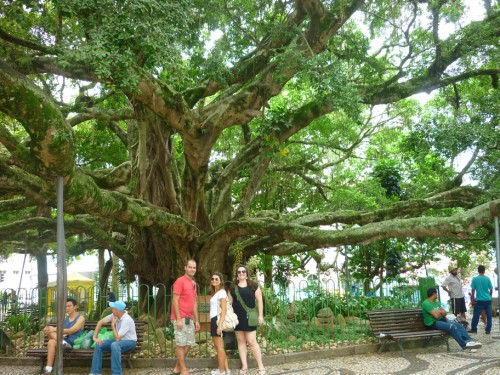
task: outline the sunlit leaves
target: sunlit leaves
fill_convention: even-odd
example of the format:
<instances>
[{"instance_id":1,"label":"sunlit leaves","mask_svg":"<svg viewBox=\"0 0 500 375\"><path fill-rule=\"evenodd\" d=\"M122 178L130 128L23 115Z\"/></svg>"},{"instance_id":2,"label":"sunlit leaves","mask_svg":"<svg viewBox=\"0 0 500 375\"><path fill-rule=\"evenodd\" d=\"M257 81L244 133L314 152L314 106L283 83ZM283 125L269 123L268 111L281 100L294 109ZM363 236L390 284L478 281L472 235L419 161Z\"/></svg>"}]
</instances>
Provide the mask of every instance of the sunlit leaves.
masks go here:
<instances>
[{"instance_id":1,"label":"sunlit leaves","mask_svg":"<svg viewBox=\"0 0 500 375\"><path fill-rule=\"evenodd\" d=\"M421 120L413 125L414 133L408 137L406 145L419 153L439 155L446 159L453 161L472 157L472 152L478 148L482 150L477 161L490 160L490 171L484 176L490 185L496 179L492 176L498 171L498 163L493 161L492 155L496 155L496 151L499 140L498 132L499 120L498 114L500 109L500 93L491 87L491 80L484 78L461 83L452 88L443 89L440 95L434 98L428 105L425 113ZM482 180L473 166L474 177L479 184ZM483 163L475 163L481 170L485 172L489 169L478 166Z\"/></svg>"},{"instance_id":2,"label":"sunlit leaves","mask_svg":"<svg viewBox=\"0 0 500 375\"><path fill-rule=\"evenodd\" d=\"M132 67L140 66L148 69L152 69L158 66L168 66L174 59L180 56L179 48L185 40L185 36L190 35L191 6L189 1L140 1L120 2L91 0L54 2L66 20L77 19L80 30L79 41L81 48L73 53L74 58L85 61L93 65L95 70L102 79L111 79L128 84L133 82L135 78L129 76Z\"/></svg>"},{"instance_id":3,"label":"sunlit leaves","mask_svg":"<svg viewBox=\"0 0 500 375\"><path fill-rule=\"evenodd\" d=\"M99 121L90 121L78 127L75 131L75 138L77 157L77 164L83 167L94 169L109 168L120 164L127 160L128 155L124 145L118 141L115 135L111 132L107 130L105 125Z\"/></svg>"}]
</instances>

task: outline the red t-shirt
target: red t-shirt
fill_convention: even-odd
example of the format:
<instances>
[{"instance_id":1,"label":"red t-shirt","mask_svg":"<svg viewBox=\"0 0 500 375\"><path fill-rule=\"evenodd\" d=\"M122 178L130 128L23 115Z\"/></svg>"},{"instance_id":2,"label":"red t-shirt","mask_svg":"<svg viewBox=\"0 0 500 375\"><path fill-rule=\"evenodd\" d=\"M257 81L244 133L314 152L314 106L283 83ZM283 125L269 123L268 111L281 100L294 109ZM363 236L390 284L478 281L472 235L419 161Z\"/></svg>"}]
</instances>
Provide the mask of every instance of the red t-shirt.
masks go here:
<instances>
[{"instance_id":1,"label":"red t-shirt","mask_svg":"<svg viewBox=\"0 0 500 375\"><path fill-rule=\"evenodd\" d=\"M196 282L185 275L183 275L174 282L173 289L173 294L179 295L179 307L182 318L189 317L194 320L194 311L195 303L197 299L197 287ZM172 303L171 315L171 319L175 321L176 317L174 310L173 304Z\"/></svg>"}]
</instances>

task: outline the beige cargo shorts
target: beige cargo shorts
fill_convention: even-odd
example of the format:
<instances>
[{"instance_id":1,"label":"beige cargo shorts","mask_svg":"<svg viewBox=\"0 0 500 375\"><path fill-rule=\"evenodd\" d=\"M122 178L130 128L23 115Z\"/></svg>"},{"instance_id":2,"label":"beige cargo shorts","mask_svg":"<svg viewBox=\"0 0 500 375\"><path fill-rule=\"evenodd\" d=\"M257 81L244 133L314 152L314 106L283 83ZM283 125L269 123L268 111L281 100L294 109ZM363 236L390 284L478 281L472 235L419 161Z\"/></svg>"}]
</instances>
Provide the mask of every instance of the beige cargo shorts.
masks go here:
<instances>
[{"instance_id":1,"label":"beige cargo shorts","mask_svg":"<svg viewBox=\"0 0 500 375\"><path fill-rule=\"evenodd\" d=\"M178 330L176 323L176 319L171 321L174 327L174 331L176 346L189 346L195 344L195 330L194 321L191 319L188 325L185 322L183 318L183 328Z\"/></svg>"}]
</instances>

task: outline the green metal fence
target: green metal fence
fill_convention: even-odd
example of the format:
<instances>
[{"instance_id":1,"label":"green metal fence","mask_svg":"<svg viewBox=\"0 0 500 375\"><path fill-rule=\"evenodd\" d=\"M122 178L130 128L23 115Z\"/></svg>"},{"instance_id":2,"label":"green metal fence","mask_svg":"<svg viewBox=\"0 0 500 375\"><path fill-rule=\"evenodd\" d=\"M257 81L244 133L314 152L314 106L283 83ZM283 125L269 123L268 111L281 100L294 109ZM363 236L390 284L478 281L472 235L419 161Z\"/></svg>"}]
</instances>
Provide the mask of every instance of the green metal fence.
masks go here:
<instances>
[{"instance_id":1,"label":"green metal fence","mask_svg":"<svg viewBox=\"0 0 500 375\"><path fill-rule=\"evenodd\" d=\"M346 281L330 279L318 282L303 281L282 286L263 286L265 322L257 331L262 353L272 354L321 349L370 342L374 340L366 320L366 310L417 307L420 303L419 285L410 285L405 281L388 280L381 286L374 286L370 280L354 280ZM58 299L53 290L8 290L1 290L0 327L7 335L9 343L0 334L0 343L8 349L2 351L2 356L24 356L27 349L42 346L44 337L41 330L46 323L55 321L54 301ZM125 300L129 306L129 312L133 318L148 321L142 355L146 357L175 357L175 346L173 328L169 321L171 292L161 284L152 288L141 284L138 288L122 287L117 295L118 299ZM210 288L200 286L199 313L202 329L197 334L197 344L192 347L189 355L193 357L209 357L215 355L209 332L209 310ZM96 320L110 311L105 308L106 293L101 293L96 287L75 287L68 293L79 301L81 311L88 320ZM235 335L225 334L226 348L229 354L237 354ZM151 302L144 309L139 302L144 300Z\"/></svg>"}]
</instances>

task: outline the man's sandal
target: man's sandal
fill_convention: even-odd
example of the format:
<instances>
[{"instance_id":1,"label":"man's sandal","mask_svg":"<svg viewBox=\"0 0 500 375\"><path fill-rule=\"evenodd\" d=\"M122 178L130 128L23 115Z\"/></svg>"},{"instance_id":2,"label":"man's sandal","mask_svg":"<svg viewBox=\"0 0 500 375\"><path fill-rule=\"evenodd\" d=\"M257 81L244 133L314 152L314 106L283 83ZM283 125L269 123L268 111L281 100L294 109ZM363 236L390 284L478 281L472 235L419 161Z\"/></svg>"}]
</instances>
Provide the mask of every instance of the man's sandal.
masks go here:
<instances>
[{"instance_id":1,"label":"man's sandal","mask_svg":"<svg viewBox=\"0 0 500 375\"><path fill-rule=\"evenodd\" d=\"M240 369L239 371L239 375L247 375L248 371L248 369Z\"/></svg>"},{"instance_id":2,"label":"man's sandal","mask_svg":"<svg viewBox=\"0 0 500 375\"><path fill-rule=\"evenodd\" d=\"M261 369L259 370L258 371L258 375L265 375L267 374L267 370L265 369Z\"/></svg>"}]
</instances>

